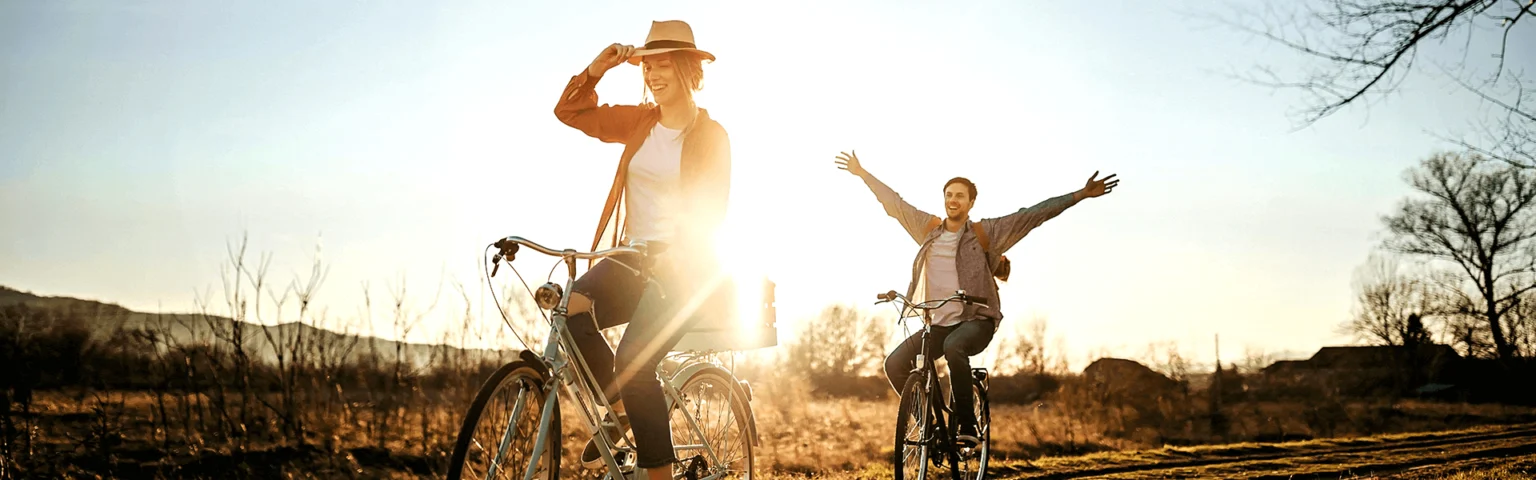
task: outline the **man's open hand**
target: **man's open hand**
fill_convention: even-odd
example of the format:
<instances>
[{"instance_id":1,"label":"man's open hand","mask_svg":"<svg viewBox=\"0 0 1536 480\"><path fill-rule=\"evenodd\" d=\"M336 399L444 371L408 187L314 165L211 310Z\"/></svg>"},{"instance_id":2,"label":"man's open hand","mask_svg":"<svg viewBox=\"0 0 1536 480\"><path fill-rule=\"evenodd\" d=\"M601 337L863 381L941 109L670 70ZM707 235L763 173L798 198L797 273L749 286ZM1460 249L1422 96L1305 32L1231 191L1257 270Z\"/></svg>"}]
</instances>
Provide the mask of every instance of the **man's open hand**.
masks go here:
<instances>
[{"instance_id":1,"label":"man's open hand","mask_svg":"<svg viewBox=\"0 0 1536 480\"><path fill-rule=\"evenodd\" d=\"M1100 172L1096 171L1087 182L1085 186L1077 194L1082 198L1091 198L1101 196L1110 193L1118 184L1119 180L1115 178L1117 174L1112 174L1102 179L1096 178Z\"/></svg>"},{"instance_id":2,"label":"man's open hand","mask_svg":"<svg viewBox=\"0 0 1536 480\"><path fill-rule=\"evenodd\" d=\"M836 163L840 169L848 171L853 174L862 177L867 173L862 167L855 153L846 152L842 152L837 157Z\"/></svg>"}]
</instances>

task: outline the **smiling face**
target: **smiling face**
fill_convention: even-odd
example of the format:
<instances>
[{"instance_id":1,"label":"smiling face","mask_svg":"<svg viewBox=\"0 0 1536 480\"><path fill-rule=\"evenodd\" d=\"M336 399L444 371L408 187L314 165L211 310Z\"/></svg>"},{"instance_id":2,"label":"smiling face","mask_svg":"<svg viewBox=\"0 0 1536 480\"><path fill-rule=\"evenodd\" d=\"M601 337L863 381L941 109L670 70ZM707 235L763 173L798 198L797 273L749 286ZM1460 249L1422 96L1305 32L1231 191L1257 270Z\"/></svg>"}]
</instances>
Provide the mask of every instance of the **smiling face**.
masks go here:
<instances>
[{"instance_id":1,"label":"smiling face","mask_svg":"<svg viewBox=\"0 0 1536 480\"><path fill-rule=\"evenodd\" d=\"M657 104L664 107L685 105L692 100L693 93L699 89L702 81L702 59L684 50L645 56L641 62L643 76L646 86Z\"/></svg>"},{"instance_id":2,"label":"smiling face","mask_svg":"<svg viewBox=\"0 0 1536 480\"><path fill-rule=\"evenodd\" d=\"M961 221L966 220L975 200L975 185L968 180L958 177L947 182L944 188L944 198L946 215L950 220Z\"/></svg>"}]
</instances>

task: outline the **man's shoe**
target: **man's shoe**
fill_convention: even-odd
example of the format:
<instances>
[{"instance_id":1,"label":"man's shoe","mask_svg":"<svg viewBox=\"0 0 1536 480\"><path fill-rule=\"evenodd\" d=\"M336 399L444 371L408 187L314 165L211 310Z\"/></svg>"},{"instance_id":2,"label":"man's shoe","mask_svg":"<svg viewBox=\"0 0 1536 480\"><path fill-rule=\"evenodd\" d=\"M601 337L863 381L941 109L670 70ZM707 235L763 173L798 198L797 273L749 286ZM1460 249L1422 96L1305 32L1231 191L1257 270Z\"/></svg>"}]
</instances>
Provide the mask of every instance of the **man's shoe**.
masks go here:
<instances>
[{"instance_id":1,"label":"man's shoe","mask_svg":"<svg viewBox=\"0 0 1536 480\"><path fill-rule=\"evenodd\" d=\"M583 466L589 468L597 468L603 465L601 454L597 445L598 441L595 434L586 444L584 449L581 454L580 461ZM626 433L631 429L627 415L619 415L619 421L620 425L618 428L612 427L604 427L610 438L614 439L615 443Z\"/></svg>"},{"instance_id":2,"label":"man's shoe","mask_svg":"<svg viewBox=\"0 0 1536 480\"><path fill-rule=\"evenodd\" d=\"M973 448L981 443L976 427L972 425L961 426L956 435L956 445L962 448Z\"/></svg>"}]
</instances>

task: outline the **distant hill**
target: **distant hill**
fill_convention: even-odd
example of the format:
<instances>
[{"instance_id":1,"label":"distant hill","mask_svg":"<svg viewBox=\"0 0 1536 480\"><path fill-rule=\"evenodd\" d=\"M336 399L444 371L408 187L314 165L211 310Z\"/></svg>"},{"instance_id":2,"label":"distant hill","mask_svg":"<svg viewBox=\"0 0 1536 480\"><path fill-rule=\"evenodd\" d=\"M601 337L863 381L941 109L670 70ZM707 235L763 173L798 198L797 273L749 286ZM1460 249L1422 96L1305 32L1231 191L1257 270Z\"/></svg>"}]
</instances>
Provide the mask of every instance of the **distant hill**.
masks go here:
<instances>
[{"instance_id":1,"label":"distant hill","mask_svg":"<svg viewBox=\"0 0 1536 480\"><path fill-rule=\"evenodd\" d=\"M217 332L227 337L235 326L242 330L246 348L252 357L274 362L277 357L268 335L280 345L295 342L305 345L327 345L334 352L351 352L343 357L353 361L375 350L385 359L393 359L397 348L401 348L401 357L413 365L427 365L435 356L467 354L472 359L480 356L497 357L501 352L481 349L463 349L446 345L413 343L329 330L295 322L269 326L243 322L235 323L229 317L195 314L163 314L136 312L115 304L69 297L42 296L0 285L0 308L18 304L41 310L73 312L98 339L107 340L119 331L145 329L168 334L171 342L184 345L215 342Z\"/></svg>"},{"instance_id":2,"label":"distant hill","mask_svg":"<svg viewBox=\"0 0 1536 480\"><path fill-rule=\"evenodd\" d=\"M20 303L43 308L82 308L99 310L104 313L119 313L123 314L134 313L127 309L118 305L89 300L78 299L70 297L53 297L36 295L29 292L21 291L4 286L0 286L0 306Z\"/></svg>"}]
</instances>

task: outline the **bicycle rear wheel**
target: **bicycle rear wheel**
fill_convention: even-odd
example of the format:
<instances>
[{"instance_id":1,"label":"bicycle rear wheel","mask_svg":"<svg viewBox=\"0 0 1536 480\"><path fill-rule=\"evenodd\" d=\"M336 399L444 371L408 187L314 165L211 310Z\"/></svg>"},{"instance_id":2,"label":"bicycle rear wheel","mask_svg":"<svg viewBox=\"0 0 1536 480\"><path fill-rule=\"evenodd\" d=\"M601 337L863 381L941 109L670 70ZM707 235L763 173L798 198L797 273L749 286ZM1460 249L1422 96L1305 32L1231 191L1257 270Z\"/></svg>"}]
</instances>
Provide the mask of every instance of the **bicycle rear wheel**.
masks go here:
<instances>
[{"instance_id":1,"label":"bicycle rear wheel","mask_svg":"<svg viewBox=\"0 0 1536 480\"><path fill-rule=\"evenodd\" d=\"M973 448L962 450L960 457L960 468L961 478L979 480L985 479L989 462L990 446L990 411L986 387L982 379L975 378L973 373L973 409L977 423L977 431L980 443Z\"/></svg>"},{"instance_id":2,"label":"bicycle rear wheel","mask_svg":"<svg viewBox=\"0 0 1536 480\"><path fill-rule=\"evenodd\" d=\"M547 384L544 375L526 360L518 360L505 365L492 374L483 385L467 412L450 458L447 479L454 480L462 478L523 478L526 468L530 465L548 388L558 387ZM535 470L535 479L558 479L561 450L561 431L559 405L555 404L551 426L541 457Z\"/></svg>"},{"instance_id":3,"label":"bicycle rear wheel","mask_svg":"<svg viewBox=\"0 0 1536 480\"><path fill-rule=\"evenodd\" d=\"M728 372L712 367L696 371L687 378L679 389L684 402L672 407L670 423L677 458L684 461L697 456L702 456L704 470L710 474L722 474L718 478L753 478L755 472L752 436L752 417L748 410L747 399ZM697 423L699 429L695 430L689 416ZM706 445L713 452L713 456L704 449Z\"/></svg>"}]
</instances>

